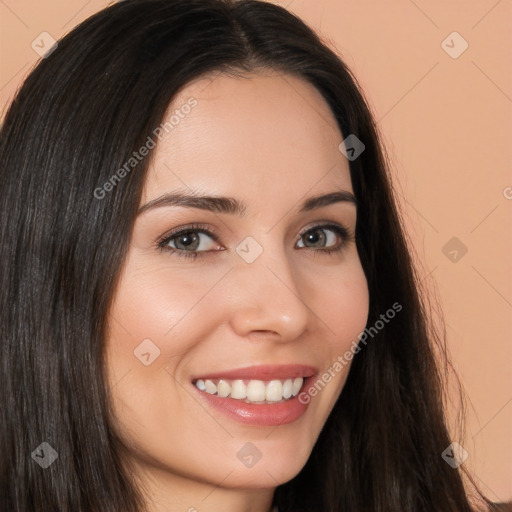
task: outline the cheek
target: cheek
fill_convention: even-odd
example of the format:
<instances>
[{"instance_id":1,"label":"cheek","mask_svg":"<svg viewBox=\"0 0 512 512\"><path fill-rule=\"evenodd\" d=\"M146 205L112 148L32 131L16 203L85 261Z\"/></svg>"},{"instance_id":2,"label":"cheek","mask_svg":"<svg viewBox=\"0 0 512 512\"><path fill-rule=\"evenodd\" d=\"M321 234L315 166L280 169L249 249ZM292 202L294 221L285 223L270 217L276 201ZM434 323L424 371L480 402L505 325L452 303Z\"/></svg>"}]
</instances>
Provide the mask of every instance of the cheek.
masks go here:
<instances>
[{"instance_id":1,"label":"cheek","mask_svg":"<svg viewBox=\"0 0 512 512\"><path fill-rule=\"evenodd\" d=\"M192 336L185 337L176 335L182 331L184 326L190 331L190 319L200 310L202 324L208 325L215 312L215 308L204 308L201 303L225 273L220 269L210 269L206 272L181 268L177 271L160 260L137 265L135 261L128 261L127 272L121 279L111 315L111 332L110 337L116 345L116 349L129 353L133 358L133 351L144 339L149 338L157 345L161 353L160 363L187 349L187 343L195 337Z\"/></svg>"},{"instance_id":2,"label":"cheek","mask_svg":"<svg viewBox=\"0 0 512 512\"><path fill-rule=\"evenodd\" d=\"M161 261L155 264L149 262L143 265L136 265L133 260L128 260L126 271L121 277L109 317L109 327L106 346L108 377L115 401L118 419L133 432L137 431L142 438L143 430L152 426L174 424L168 412L183 408L181 387L179 381L181 376L180 371L193 356L196 345L206 338L213 327L216 308L209 300L208 293L222 277L223 272L214 269L194 275L189 271L176 272L162 265ZM176 381L172 376L179 375Z\"/></svg>"},{"instance_id":3,"label":"cheek","mask_svg":"<svg viewBox=\"0 0 512 512\"><path fill-rule=\"evenodd\" d=\"M365 330L369 309L369 294L366 278L358 258L353 257L344 264L322 274L317 273L314 280L310 280L308 286L309 303L318 318L319 331L321 335L324 365L317 379L309 389L304 399L309 401L316 408L315 417L317 428L321 429L340 394L347 379L354 355L358 350L359 335Z\"/></svg>"},{"instance_id":4,"label":"cheek","mask_svg":"<svg viewBox=\"0 0 512 512\"><path fill-rule=\"evenodd\" d=\"M326 272L312 274L314 278L304 279L308 284L305 293L309 304L318 318L319 328L326 331L326 339L332 351L336 352L336 356L344 352L364 329L367 321L369 309L369 294L366 277L356 254L351 256L344 264L333 267Z\"/></svg>"},{"instance_id":5,"label":"cheek","mask_svg":"<svg viewBox=\"0 0 512 512\"><path fill-rule=\"evenodd\" d=\"M333 279L329 284L328 299L324 309L325 313L326 321L331 328L341 346L347 341L347 338L354 339L358 334L364 330L367 320L369 308L369 296L366 280L362 271L360 273L344 274L337 281Z\"/></svg>"}]
</instances>

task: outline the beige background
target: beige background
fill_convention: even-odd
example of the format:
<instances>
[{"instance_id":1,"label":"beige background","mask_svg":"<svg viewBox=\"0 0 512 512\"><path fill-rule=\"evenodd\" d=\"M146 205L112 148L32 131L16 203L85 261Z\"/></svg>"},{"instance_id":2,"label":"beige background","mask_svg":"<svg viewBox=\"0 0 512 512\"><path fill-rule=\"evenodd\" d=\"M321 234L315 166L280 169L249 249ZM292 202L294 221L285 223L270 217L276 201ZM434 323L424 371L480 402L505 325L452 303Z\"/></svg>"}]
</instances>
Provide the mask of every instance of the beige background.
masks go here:
<instances>
[{"instance_id":1,"label":"beige background","mask_svg":"<svg viewBox=\"0 0 512 512\"><path fill-rule=\"evenodd\" d=\"M467 437L462 443L469 455L465 463L473 469L484 491L495 501L512 500L512 343L512 271L510 254L512 247L512 175L510 165L512 154L512 73L509 65L511 52L512 2L508 0L391 0L283 0L277 2L293 11L322 33L339 51L358 78L370 103L387 146L410 233L417 250L425 283L436 290L446 318L448 340L455 364L466 390L470 405ZM50 41L43 31L58 39L85 18L110 3L106 0L0 0L1 38L0 106L3 110L12 98L17 88L39 57L31 45L42 49ZM452 237L458 237L454 244L442 250Z\"/></svg>"}]
</instances>

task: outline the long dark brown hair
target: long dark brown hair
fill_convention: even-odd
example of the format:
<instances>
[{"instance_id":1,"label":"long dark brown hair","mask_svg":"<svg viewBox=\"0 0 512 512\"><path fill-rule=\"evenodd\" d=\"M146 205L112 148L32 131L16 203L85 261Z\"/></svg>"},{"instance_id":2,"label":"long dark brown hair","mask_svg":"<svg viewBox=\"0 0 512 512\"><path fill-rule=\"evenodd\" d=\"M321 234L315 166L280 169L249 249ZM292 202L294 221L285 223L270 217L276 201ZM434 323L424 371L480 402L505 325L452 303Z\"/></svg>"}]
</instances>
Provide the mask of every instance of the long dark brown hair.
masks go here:
<instances>
[{"instance_id":1,"label":"long dark brown hair","mask_svg":"<svg viewBox=\"0 0 512 512\"><path fill-rule=\"evenodd\" d=\"M356 81L342 61L300 19L274 4L251 0L128 0L114 4L85 21L59 42L56 50L38 64L23 84L8 111L1 130L0 169L0 411L0 510L24 512L142 512L145 508L140 491L119 457L121 442L113 426L103 350L109 306L127 250L150 156L146 158L102 199L96 193L160 125L175 94L192 80L215 72L241 75L267 68L299 77L314 86L324 97L336 118L343 136L355 135L365 144L365 151L349 165L357 206L356 243L370 292L369 327L396 302L404 309L356 354L345 386L304 468L293 480L276 488L275 501L281 512L422 512L471 510L460 472L445 462L440 455L451 442L443 413L442 380L434 355L434 344L442 342L430 326L427 307L422 302L374 121ZM58 462L43 470L30 455L44 441L58 451Z\"/></svg>"}]
</instances>

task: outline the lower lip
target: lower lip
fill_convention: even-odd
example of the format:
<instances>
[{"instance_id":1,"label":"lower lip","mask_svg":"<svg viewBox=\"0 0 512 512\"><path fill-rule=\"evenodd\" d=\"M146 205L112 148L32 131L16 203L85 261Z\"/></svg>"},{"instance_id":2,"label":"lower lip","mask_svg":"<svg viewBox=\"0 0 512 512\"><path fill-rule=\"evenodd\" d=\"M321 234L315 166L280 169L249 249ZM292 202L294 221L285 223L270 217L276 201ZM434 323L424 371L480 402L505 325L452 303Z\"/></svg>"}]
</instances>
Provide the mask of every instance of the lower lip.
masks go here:
<instances>
[{"instance_id":1,"label":"lower lip","mask_svg":"<svg viewBox=\"0 0 512 512\"><path fill-rule=\"evenodd\" d=\"M282 402L271 404L255 404L247 403L242 400L221 397L199 390L194 384L194 388L209 405L223 413L232 419L244 424L262 426L275 426L282 425L294 422L304 414L309 404L310 403L303 404L299 401L298 397L303 390L307 389L313 377L310 377L305 380L300 392L294 397Z\"/></svg>"}]
</instances>

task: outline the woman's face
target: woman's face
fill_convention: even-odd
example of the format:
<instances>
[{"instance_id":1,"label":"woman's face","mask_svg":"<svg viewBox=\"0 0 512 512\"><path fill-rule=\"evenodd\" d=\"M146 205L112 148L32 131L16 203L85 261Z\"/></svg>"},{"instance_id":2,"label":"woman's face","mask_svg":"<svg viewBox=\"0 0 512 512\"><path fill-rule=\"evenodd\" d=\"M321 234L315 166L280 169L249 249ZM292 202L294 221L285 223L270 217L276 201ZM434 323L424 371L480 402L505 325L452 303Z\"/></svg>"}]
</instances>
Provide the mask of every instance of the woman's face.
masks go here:
<instances>
[{"instance_id":1,"label":"woman's face","mask_svg":"<svg viewBox=\"0 0 512 512\"><path fill-rule=\"evenodd\" d=\"M107 349L109 378L116 416L130 459L138 468L180 490L200 485L245 489L272 488L294 477L305 464L317 438L346 381L350 362L344 356L365 326L368 312L368 289L354 240L356 213L347 159L338 148L343 138L324 99L311 85L291 76L271 73L234 78L221 75L191 83L176 97L166 120L169 133L161 129L147 178L141 205L109 318ZM314 397L302 393L321 379ZM307 378L299 391L302 377Z\"/></svg>"}]
</instances>

